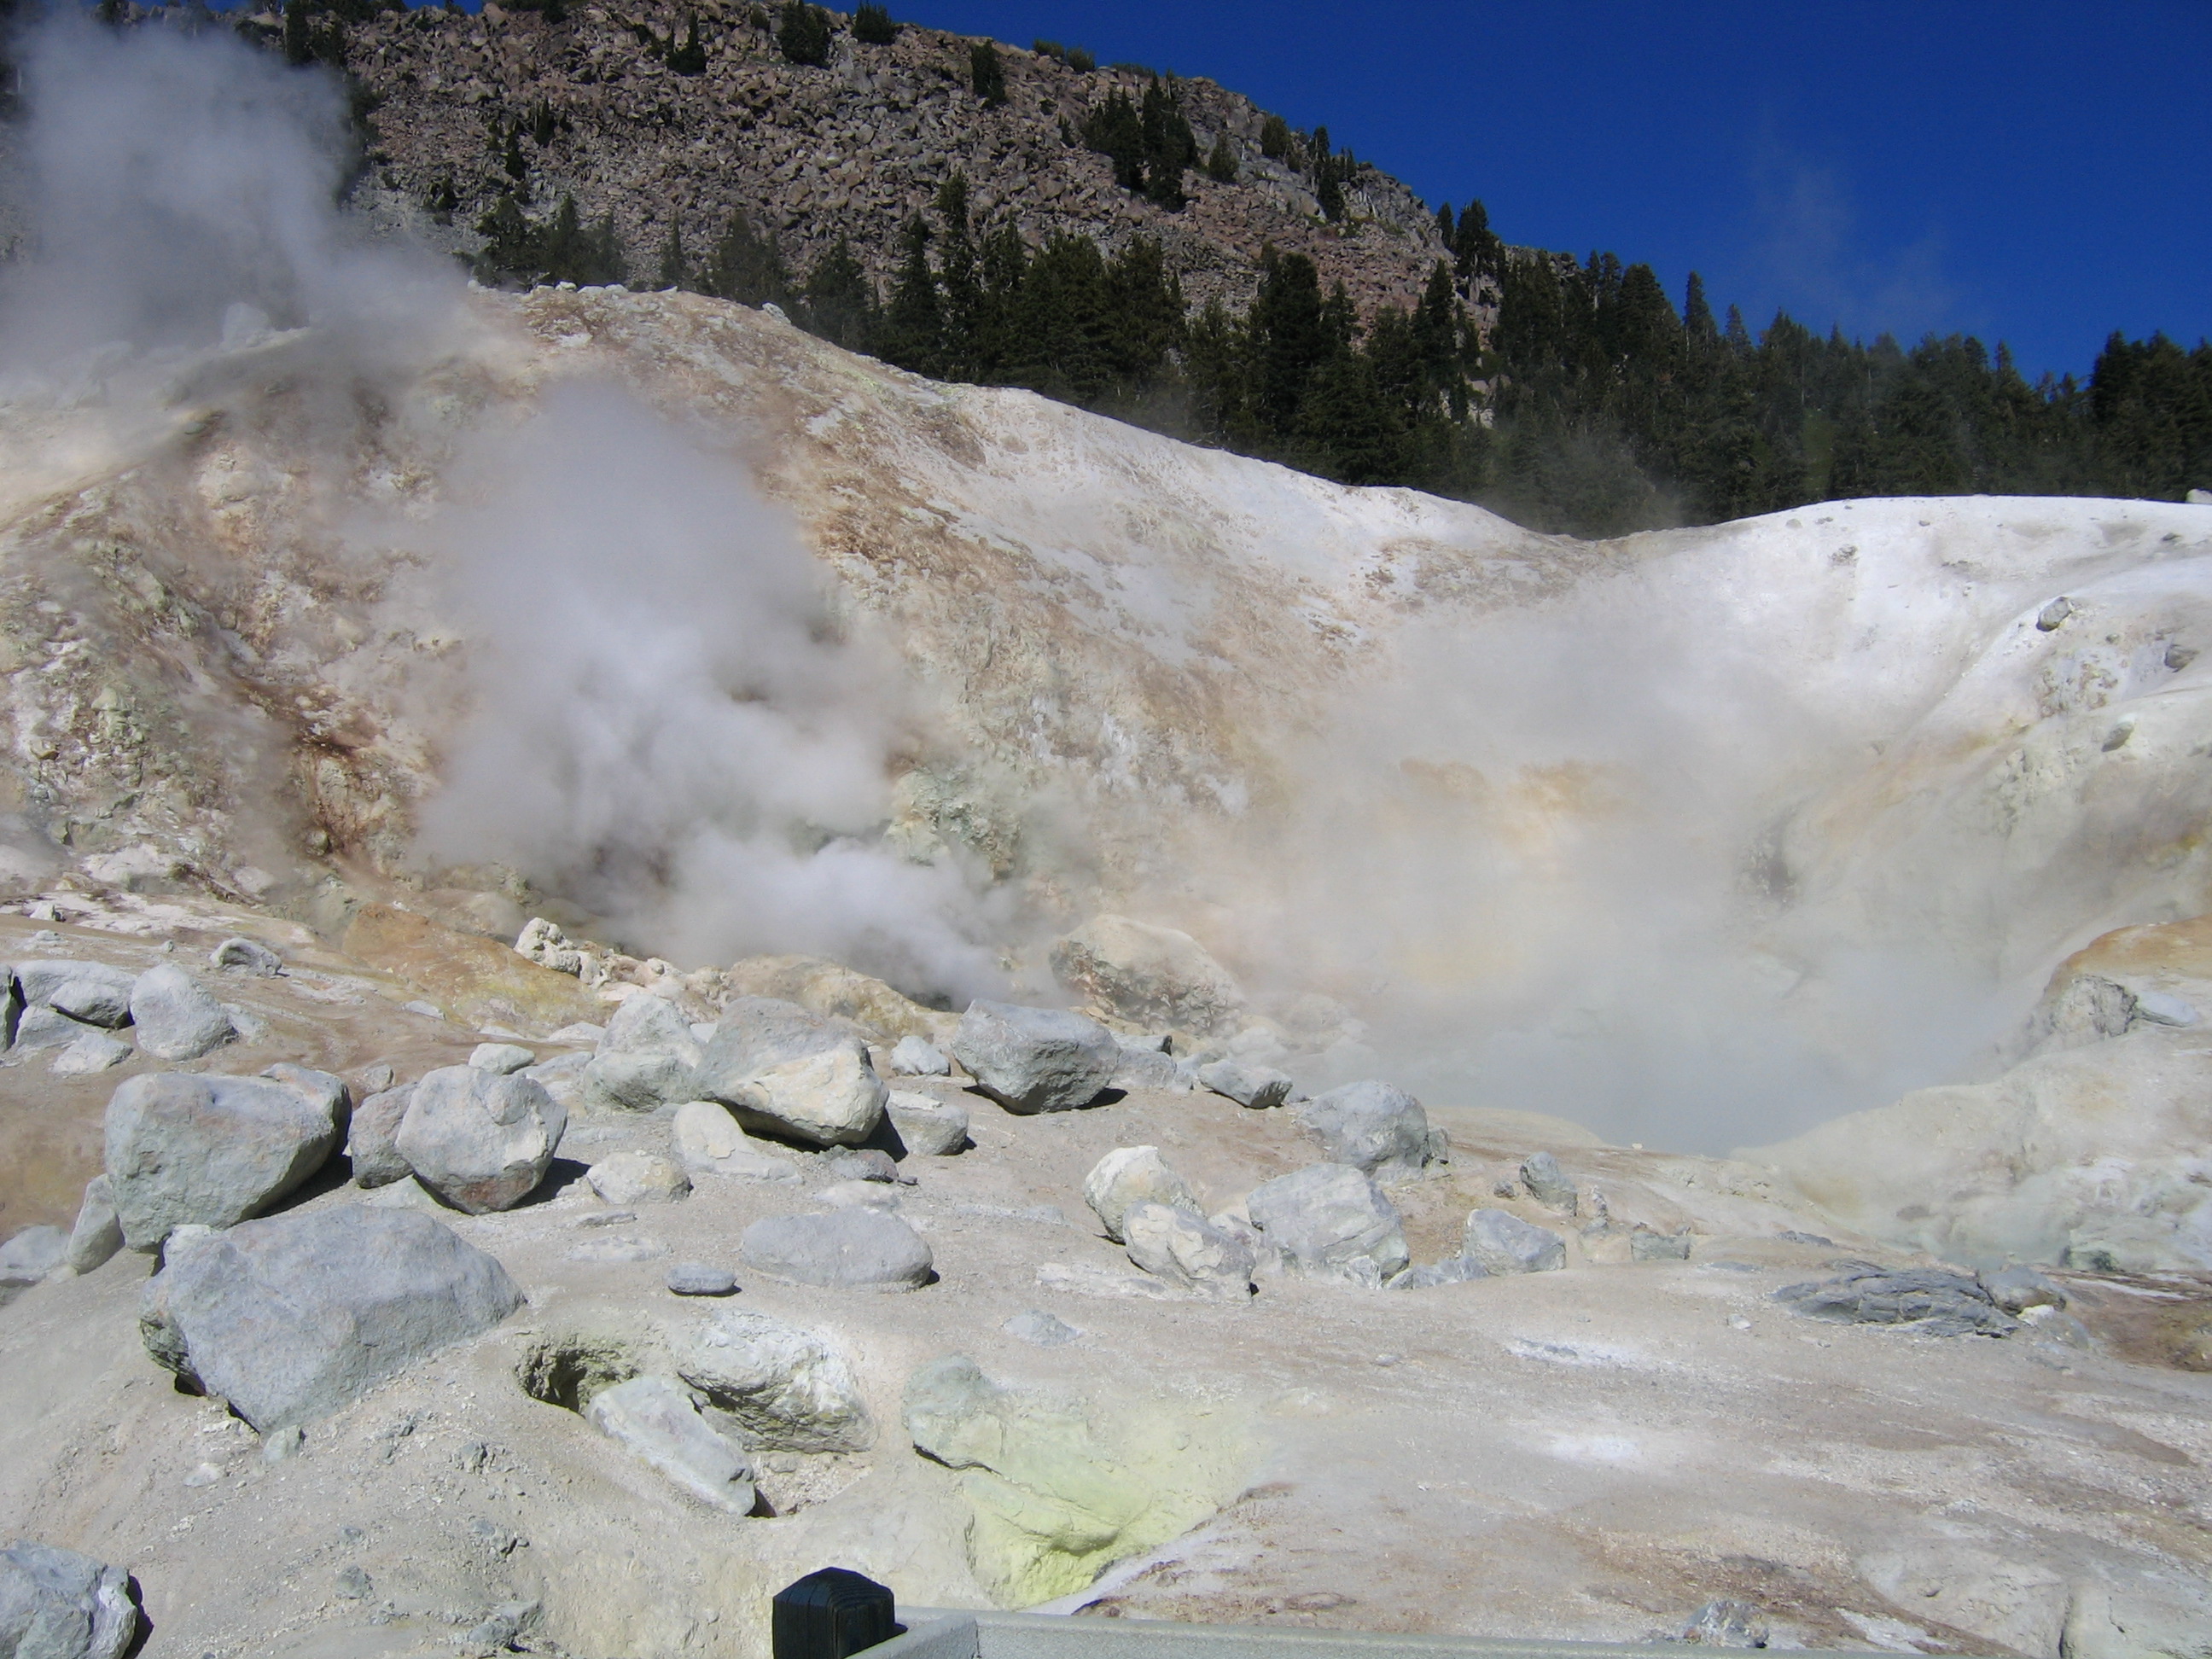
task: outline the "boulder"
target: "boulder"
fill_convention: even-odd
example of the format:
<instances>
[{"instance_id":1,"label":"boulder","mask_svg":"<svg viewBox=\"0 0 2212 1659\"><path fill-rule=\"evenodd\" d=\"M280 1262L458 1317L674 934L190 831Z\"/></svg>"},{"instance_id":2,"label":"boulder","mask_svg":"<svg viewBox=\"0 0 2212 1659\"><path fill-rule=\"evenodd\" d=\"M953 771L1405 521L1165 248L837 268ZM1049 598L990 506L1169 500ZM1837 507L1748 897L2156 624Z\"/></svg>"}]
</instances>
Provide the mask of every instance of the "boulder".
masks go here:
<instances>
[{"instance_id":1,"label":"boulder","mask_svg":"<svg viewBox=\"0 0 2212 1659\"><path fill-rule=\"evenodd\" d=\"M257 976L276 976L283 973L283 960L276 951L257 941L243 937L234 937L222 942L210 954L210 965L219 970L234 970Z\"/></svg>"},{"instance_id":2,"label":"boulder","mask_svg":"<svg viewBox=\"0 0 2212 1659\"><path fill-rule=\"evenodd\" d=\"M1803 1316L1833 1322L1908 1325L1928 1334L2008 1336L2021 1328L1974 1277L1939 1269L1888 1269L1872 1263L1847 1263L1841 1273L1828 1280L1789 1285L1774 1292L1774 1298Z\"/></svg>"},{"instance_id":3,"label":"boulder","mask_svg":"<svg viewBox=\"0 0 2212 1659\"><path fill-rule=\"evenodd\" d=\"M696 1101L678 1106L671 1125L673 1153L687 1172L695 1176L707 1174L764 1181L798 1181L802 1174L795 1162L747 1135L726 1106L715 1101Z\"/></svg>"},{"instance_id":4,"label":"boulder","mask_svg":"<svg viewBox=\"0 0 2212 1659\"><path fill-rule=\"evenodd\" d=\"M9 1659L118 1659L129 1651L137 1634L140 1617L128 1572L77 1553L29 1540L16 1540L0 1551L0 1655Z\"/></svg>"},{"instance_id":5,"label":"boulder","mask_svg":"<svg viewBox=\"0 0 2212 1659\"><path fill-rule=\"evenodd\" d=\"M26 1008L48 1006L81 1023L112 1029L129 1022L134 977L126 971L101 963L59 959L32 961L15 964L16 979Z\"/></svg>"},{"instance_id":6,"label":"boulder","mask_svg":"<svg viewBox=\"0 0 2212 1659\"><path fill-rule=\"evenodd\" d=\"M1134 1024L1170 1026L1203 1034L1234 1023L1246 1000L1235 979L1188 933L1110 914L1100 914L1055 943L1049 956L1054 972L1072 990Z\"/></svg>"},{"instance_id":7,"label":"boulder","mask_svg":"<svg viewBox=\"0 0 2212 1659\"><path fill-rule=\"evenodd\" d=\"M630 996L615 1012L583 1073L589 1097L616 1108L645 1111L698 1097L694 1084L702 1050L680 1011L662 997L648 994Z\"/></svg>"},{"instance_id":8,"label":"boulder","mask_svg":"<svg viewBox=\"0 0 2212 1659\"><path fill-rule=\"evenodd\" d=\"M1284 1104L1294 1089L1293 1080L1285 1073L1267 1066L1246 1063L1235 1059L1220 1059L1196 1067L1196 1080L1208 1089L1252 1109L1269 1109Z\"/></svg>"},{"instance_id":9,"label":"boulder","mask_svg":"<svg viewBox=\"0 0 2212 1659\"><path fill-rule=\"evenodd\" d=\"M90 1075L108 1070L132 1058L137 1051L132 1047L99 1030L87 1030L60 1051L48 1068L55 1075Z\"/></svg>"},{"instance_id":10,"label":"boulder","mask_svg":"<svg viewBox=\"0 0 2212 1659\"><path fill-rule=\"evenodd\" d=\"M737 1419L751 1443L760 1448L804 1452L860 1451L873 1444L875 1429L851 1365L838 1348L816 1333L753 1311L728 1307L716 1311L672 1340L676 1365L684 1380Z\"/></svg>"},{"instance_id":11,"label":"boulder","mask_svg":"<svg viewBox=\"0 0 2212 1659\"><path fill-rule=\"evenodd\" d=\"M1565 1174L1553 1154L1544 1150L1534 1154L1521 1165L1521 1178L1530 1196L1543 1206L1571 1216L1578 1213L1579 1197L1573 1181Z\"/></svg>"},{"instance_id":12,"label":"boulder","mask_svg":"<svg viewBox=\"0 0 2212 1659\"><path fill-rule=\"evenodd\" d=\"M1124 1216L1135 1205L1146 1202L1198 1212L1200 1203L1182 1178L1166 1165L1155 1146L1119 1147L1105 1154L1086 1176L1083 1188L1085 1200L1097 1216L1107 1237L1118 1243L1127 1242L1121 1227Z\"/></svg>"},{"instance_id":13,"label":"boulder","mask_svg":"<svg viewBox=\"0 0 2212 1659\"><path fill-rule=\"evenodd\" d=\"M734 1293L739 1288L735 1275L727 1270L705 1263L692 1261L679 1263L671 1267L664 1278L664 1285L673 1294L684 1297L721 1297Z\"/></svg>"},{"instance_id":14,"label":"boulder","mask_svg":"<svg viewBox=\"0 0 2212 1659\"><path fill-rule=\"evenodd\" d=\"M586 1419L604 1434L660 1472L678 1486L714 1507L738 1516L750 1513L756 1503L750 1462L742 1452L707 1423L684 1389L672 1378L647 1374L601 1390L584 1410Z\"/></svg>"},{"instance_id":15,"label":"boulder","mask_svg":"<svg viewBox=\"0 0 2212 1659\"><path fill-rule=\"evenodd\" d=\"M262 1073L263 1077L282 1083L316 1103L319 1109L328 1113L342 1130L349 1124L351 1105L350 1086L338 1075L287 1061L280 1061L267 1066Z\"/></svg>"},{"instance_id":16,"label":"boulder","mask_svg":"<svg viewBox=\"0 0 2212 1659\"><path fill-rule=\"evenodd\" d=\"M98 1269L123 1249L125 1241L107 1176L94 1176L86 1186L65 1251L65 1264L74 1273L85 1274Z\"/></svg>"},{"instance_id":17,"label":"boulder","mask_svg":"<svg viewBox=\"0 0 2212 1659\"><path fill-rule=\"evenodd\" d=\"M155 1251L174 1227L190 1224L223 1228L265 1211L318 1170L339 1145L342 1127L325 1101L276 1079L154 1073L129 1079L112 1096L105 1116L105 1168L125 1241L133 1250Z\"/></svg>"},{"instance_id":18,"label":"boulder","mask_svg":"<svg viewBox=\"0 0 2212 1659\"><path fill-rule=\"evenodd\" d=\"M532 1050L518 1044L505 1042L487 1042L477 1045L471 1053L468 1062L471 1066L502 1075L513 1074L535 1064L537 1057Z\"/></svg>"},{"instance_id":19,"label":"boulder","mask_svg":"<svg viewBox=\"0 0 2212 1659\"><path fill-rule=\"evenodd\" d=\"M916 1091L890 1091L886 1098L886 1113L907 1152L924 1156L950 1156L960 1152L968 1144L969 1116L965 1105Z\"/></svg>"},{"instance_id":20,"label":"boulder","mask_svg":"<svg viewBox=\"0 0 2212 1659\"><path fill-rule=\"evenodd\" d=\"M21 1285L38 1282L63 1265L66 1259L70 1235L56 1225L40 1224L21 1229L0 1245L0 1285Z\"/></svg>"},{"instance_id":21,"label":"boulder","mask_svg":"<svg viewBox=\"0 0 2212 1659\"><path fill-rule=\"evenodd\" d=\"M781 1280L829 1287L908 1291L925 1285L932 1276L933 1257L927 1243L898 1218L872 1208L850 1208L827 1214L774 1216L752 1224L741 1237L740 1255L748 1264Z\"/></svg>"},{"instance_id":22,"label":"boulder","mask_svg":"<svg viewBox=\"0 0 2212 1659\"><path fill-rule=\"evenodd\" d=\"M1389 1282L1388 1288L1395 1290L1418 1290L1489 1277L1488 1270L1479 1262L1462 1254L1412 1267Z\"/></svg>"},{"instance_id":23,"label":"boulder","mask_svg":"<svg viewBox=\"0 0 2212 1659\"><path fill-rule=\"evenodd\" d=\"M1333 1163L1348 1164L1389 1183L1418 1176L1431 1155L1431 1133L1425 1109L1416 1098L1385 1082L1364 1081L1346 1085L1291 1108L1292 1117L1317 1141Z\"/></svg>"},{"instance_id":24,"label":"boulder","mask_svg":"<svg viewBox=\"0 0 2212 1659\"><path fill-rule=\"evenodd\" d=\"M413 1171L396 1145L398 1129L414 1095L413 1084L371 1095L351 1113L346 1146L355 1185L363 1188L379 1188L408 1178Z\"/></svg>"},{"instance_id":25,"label":"boulder","mask_svg":"<svg viewBox=\"0 0 2212 1659\"><path fill-rule=\"evenodd\" d=\"M1630 1241L1630 1260L1636 1262L1689 1260L1692 1251L1692 1235L1686 1232L1666 1234L1639 1227L1632 1232Z\"/></svg>"},{"instance_id":26,"label":"boulder","mask_svg":"<svg viewBox=\"0 0 2212 1659\"><path fill-rule=\"evenodd\" d=\"M1005 1321L1000 1328L1018 1340L1040 1347L1062 1346L1080 1339L1082 1333L1049 1312L1040 1310L1028 1310Z\"/></svg>"},{"instance_id":27,"label":"boulder","mask_svg":"<svg viewBox=\"0 0 2212 1659\"><path fill-rule=\"evenodd\" d=\"M1559 1234L1521 1220L1506 1211L1484 1207L1470 1212L1466 1224L1463 1254L1495 1276L1564 1268L1565 1257L1565 1240Z\"/></svg>"},{"instance_id":28,"label":"boulder","mask_svg":"<svg viewBox=\"0 0 2212 1659\"><path fill-rule=\"evenodd\" d=\"M235 1034L231 1016L216 1000L179 966L166 963L148 970L134 982L128 1002L137 1045L143 1053L173 1061L195 1059L230 1041Z\"/></svg>"},{"instance_id":29,"label":"boulder","mask_svg":"<svg viewBox=\"0 0 2212 1659\"><path fill-rule=\"evenodd\" d=\"M1120 1050L1116 1067L1108 1086L1122 1091L1142 1089L1182 1092L1194 1091L1201 1085L1194 1071L1179 1063L1156 1042L1142 1043L1119 1039Z\"/></svg>"},{"instance_id":30,"label":"boulder","mask_svg":"<svg viewBox=\"0 0 2212 1659\"><path fill-rule=\"evenodd\" d=\"M182 1240L142 1295L141 1330L153 1358L194 1387L226 1401L234 1411L262 1433L325 1416L432 1352L490 1328L522 1304L522 1295L499 1262L421 1211L347 1205L239 1224L224 1232Z\"/></svg>"},{"instance_id":31,"label":"boulder","mask_svg":"<svg viewBox=\"0 0 2212 1659\"><path fill-rule=\"evenodd\" d=\"M927 1040L918 1036L909 1035L900 1038L890 1054L890 1067L895 1073L916 1076L945 1076L951 1074L951 1063L948 1058Z\"/></svg>"},{"instance_id":32,"label":"boulder","mask_svg":"<svg viewBox=\"0 0 2212 1659\"><path fill-rule=\"evenodd\" d=\"M1330 1163L1314 1165L1261 1184L1249 1194L1245 1206L1253 1224L1286 1272L1304 1277L1335 1279L1379 1288L1407 1268L1409 1260L1398 1212L1372 1179L1353 1165Z\"/></svg>"},{"instance_id":33,"label":"boulder","mask_svg":"<svg viewBox=\"0 0 2212 1659\"><path fill-rule=\"evenodd\" d=\"M1133 1264L1178 1289L1227 1300L1242 1301L1252 1293L1253 1254L1241 1239L1212 1224L1196 1211L1141 1200L1129 1207L1121 1219L1128 1255Z\"/></svg>"},{"instance_id":34,"label":"boulder","mask_svg":"<svg viewBox=\"0 0 2212 1659\"><path fill-rule=\"evenodd\" d=\"M510 1208L536 1188L549 1169L566 1126L566 1113L538 1083L524 1077L499 1075L469 1066L441 1067L426 1074L416 1086L395 1137L396 1148L423 1185L452 1206L473 1213Z\"/></svg>"},{"instance_id":35,"label":"boulder","mask_svg":"<svg viewBox=\"0 0 2212 1659\"><path fill-rule=\"evenodd\" d=\"M2069 1302L2064 1291L2043 1275L2028 1267L2013 1266L2002 1269L1986 1271L1978 1275L1980 1285L1996 1305L2008 1314L2020 1315L2031 1307L2045 1306L2063 1310Z\"/></svg>"},{"instance_id":36,"label":"boulder","mask_svg":"<svg viewBox=\"0 0 2212 1659\"><path fill-rule=\"evenodd\" d=\"M591 1167L585 1176L588 1183L604 1201L615 1206L670 1202L689 1196L692 1185L683 1170L670 1159L641 1151L620 1152Z\"/></svg>"},{"instance_id":37,"label":"boulder","mask_svg":"<svg viewBox=\"0 0 2212 1659\"><path fill-rule=\"evenodd\" d=\"M726 1104L747 1130L793 1138L813 1146L860 1145L872 1135L883 1121L885 1092L861 1037L792 1003L748 996L728 1005L698 1067L696 1095Z\"/></svg>"},{"instance_id":38,"label":"boulder","mask_svg":"<svg viewBox=\"0 0 2212 1659\"><path fill-rule=\"evenodd\" d=\"M963 1014L952 1045L952 1054L975 1079L978 1088L1009 1110L1021 1114L1072 1109L1088 1105L1109 1085L1121 1065L1121 1050L1110 1032L1095 1022L1071 1012L977 1000Z\"/></svg>"},{"instance_id":39,"label":"boulder","mask_svg":"<svg viewBox=\"0 0 2212 1659\"><path fill-rule=\"evenodd\" d=\"M106 1029L77 1020L46 1004L27 1006L16 1021L11 1046L17 1050L29 1051L49 1048L70 1048L88 1037L106 1036Z\"/></svg>"},{"instance_id":40,"label":"boulder","mask_svg":"<svg viewBox=\"0 0 2212 1659\"><path fill-rule=\"evenodd\" d=\"M872 1183L915 1184L915 1177L904 1173L890 1154L877 1147L854 1149L846 1148L831 1149L819 1155L817 1162L821 1171L836 1180Z\"/></svg>"}]
</instances>

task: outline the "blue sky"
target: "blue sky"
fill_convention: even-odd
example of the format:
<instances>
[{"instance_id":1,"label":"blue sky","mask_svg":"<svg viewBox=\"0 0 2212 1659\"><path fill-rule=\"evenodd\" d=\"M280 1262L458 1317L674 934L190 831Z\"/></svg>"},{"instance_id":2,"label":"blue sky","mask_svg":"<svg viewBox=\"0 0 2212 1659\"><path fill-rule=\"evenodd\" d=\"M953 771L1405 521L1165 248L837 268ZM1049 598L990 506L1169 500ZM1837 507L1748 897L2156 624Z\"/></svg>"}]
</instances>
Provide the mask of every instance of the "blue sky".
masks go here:
<instances>
[{"instance_id":1,"label":"blue sky","mask_svg":"<svg viewBox=\"0 0 2212 1659\"><path fill-rule=\"evenodd\" d=\"M1699 269L1717 306L1735 301L1756 331L1781 307L1810 326L1862 335L1964 331L2010 343L2023 370L2086 373L2107 332L2164 331L2190 344L2212 332L2212 0L2112 0L2094 4L1782 0L1538 0L1405 5L1176 3L1152 0L893 0L893 16L1025 45L1040 36L1229 86L1401 177L1431 203L1480 196L1508 240L1650 262L1679 301L1686 273Z\"/></svg>"}]
</instances>

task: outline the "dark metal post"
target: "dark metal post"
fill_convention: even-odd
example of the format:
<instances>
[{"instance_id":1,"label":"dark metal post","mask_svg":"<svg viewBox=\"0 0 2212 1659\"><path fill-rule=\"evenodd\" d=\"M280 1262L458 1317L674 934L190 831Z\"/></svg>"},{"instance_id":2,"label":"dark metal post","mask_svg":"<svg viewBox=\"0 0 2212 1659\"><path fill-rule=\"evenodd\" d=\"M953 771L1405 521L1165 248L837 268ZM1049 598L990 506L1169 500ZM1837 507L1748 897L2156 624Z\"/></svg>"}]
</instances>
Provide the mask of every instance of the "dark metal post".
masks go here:
<instances>
[{"instance_id":1,"label":"dark metal post","mask_svg":"<svg viewBox=\"0 0 2212 1659\"><path fill-rule=\"evenodd\" d=\"M841 1659L888 1640L896 1634L895 1597L890 1589L847 1569L826 1568L805 1576L777 1594L772 1601L772 1641L774 1659Z\"/></svg>"}]
</instances>

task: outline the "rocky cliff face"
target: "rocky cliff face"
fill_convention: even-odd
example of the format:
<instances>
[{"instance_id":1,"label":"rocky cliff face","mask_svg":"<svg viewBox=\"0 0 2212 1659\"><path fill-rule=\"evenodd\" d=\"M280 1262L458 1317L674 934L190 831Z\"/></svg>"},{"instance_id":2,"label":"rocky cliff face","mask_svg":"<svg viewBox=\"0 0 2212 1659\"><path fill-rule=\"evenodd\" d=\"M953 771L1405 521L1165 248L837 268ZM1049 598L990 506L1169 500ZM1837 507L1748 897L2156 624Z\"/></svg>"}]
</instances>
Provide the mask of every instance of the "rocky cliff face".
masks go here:
<instances>
[{"instance_id":1,"label":"rocky cliff face","mask_svg":"<svg viewBox=\"0 0 2212 1659\"><path fill-rule=\"evenodd\" d=\"M1395 178L1364 168L1348 187L1343 222L1324 221L1309 179L1260 152L1263 112L1247 99L1201 78L1176 83L1203 155L1224 133L1239 158L1237 182L1221 184L1195 167L1186 179L1189 205L1170 213L1117 186L1107 159L1067 140L1091 108L1116 91L1136 97L1149 82L1129 70L1075 71L1059 60L1002 44L1006 102L989 108L969 88L969 38L906 25L890 46L860 45L841 26L826 68L787 62L757 7L712 3L660 16L583 7L551 23L538 13L395 11L349 29L346 63L378 100L362 205L448 246L480 246L471 228L510 182L501 133L541 108L550 120L550 141L519 140L538 211L573 192L586 220L612 213L637 279L649 278L672 226L696 252L719 235L734 208L776 236L797 274L842 235L880 283L896 265L898 231L955 170L967 174L979 218L1012 221L1034 245L1060 233L1092 235L1109 253L1140 234L1160 241L1194 307L1217 297L1239 310L1253 292L1263 246L1311 255L1326 284L1342 280L1364 313L1382 302L1411 306L1443 248L1431 213ZM696 14L708 63L696 76L675 74L632 23L666 35ZM425 210L448 181L457 204L436 216Z\"/></svg>"}]
</instances>

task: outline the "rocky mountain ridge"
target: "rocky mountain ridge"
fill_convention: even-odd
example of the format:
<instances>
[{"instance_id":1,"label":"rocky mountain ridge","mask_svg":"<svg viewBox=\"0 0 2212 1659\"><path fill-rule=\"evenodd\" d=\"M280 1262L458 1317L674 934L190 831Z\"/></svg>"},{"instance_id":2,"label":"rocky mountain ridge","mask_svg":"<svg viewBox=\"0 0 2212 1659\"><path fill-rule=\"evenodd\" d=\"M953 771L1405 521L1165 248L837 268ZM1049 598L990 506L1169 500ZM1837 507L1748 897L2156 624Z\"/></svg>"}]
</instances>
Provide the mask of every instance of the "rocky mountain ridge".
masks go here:
<instances>
[{"instance_id":1,"label":"rocky mountain ridge","mask_svg":"<svg viewBox=\"0 0 2212 1659\"><path fill-rule=\"evenodd\" d=\"M384 13L344 28L344 64L374 98L373 140L356 203L371 214L459 251L481 246L475 223L515 182L509 155L520 158L536 211L572 194L587 222L611 213L635 281L650 282L672 228L696 252L719 236L734 209L777 237L787 266L801 275L842 236L880 287L898 264L900 231L956 170L968 176L979 223L1010 217L1033 246L1060 234L1090 235L1109 254L1140 235L1158 240L1194 309L1216 298L1240 311L1255 287L1263 246L1310 255L1326 285L1341 281L1363 314L1384 303L1411 307L1444 246L1431 212L1398 179L1362 166L1344 185L1341 220L1325 219L1310 173L1261 154L1266 113L1249 100L1203 78L1173 82L1203 158L1224 136L1237 161L1234 183L1194 167L1184 179L1188 204L1170 212L1118 185L1109 159L1073 140L1088 112L1116 92L1137 98L1151 78L1130 65L1079 71L1061 59L1000 42L1006 101L993 107L971 90L969 38L905 24L890 45L860 44L842 17L823 67L788 62L762 8L710 2L693 9L585 7L559 17L488 4L479 16L427 8ZM695 17L706 62L696 75L671 70L668 46Z\"/></svg>"}]
</instances>

